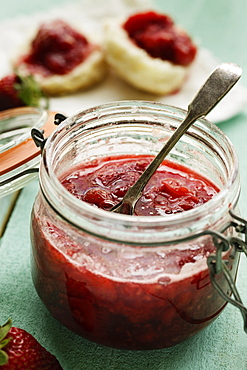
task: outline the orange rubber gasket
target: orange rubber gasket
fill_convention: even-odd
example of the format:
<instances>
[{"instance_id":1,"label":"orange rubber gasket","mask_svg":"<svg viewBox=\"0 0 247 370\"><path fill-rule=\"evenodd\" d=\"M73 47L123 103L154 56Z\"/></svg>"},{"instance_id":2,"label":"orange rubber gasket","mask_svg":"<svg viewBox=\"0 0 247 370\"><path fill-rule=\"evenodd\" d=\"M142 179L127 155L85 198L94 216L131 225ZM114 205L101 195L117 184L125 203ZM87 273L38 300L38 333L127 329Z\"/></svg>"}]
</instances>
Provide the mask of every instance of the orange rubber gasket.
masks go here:
<instances>
[{"instance_id":1,"label":"orange rubber gasket","mask_svg":"<svg viewBox=\"0 0 247 370\"><path fill-rule=\"evenodd\" d=\"M0 176L11 171L28 162L40 154L40 148L36 146L32 138L31 137L26 140L12 148L0 154ZM54 131L56 127L54 123L54 117L56 113L49 111L47 121L41 129L44 130L44 135L46 139L53 131Z\"/></svg>"}]
</instances>

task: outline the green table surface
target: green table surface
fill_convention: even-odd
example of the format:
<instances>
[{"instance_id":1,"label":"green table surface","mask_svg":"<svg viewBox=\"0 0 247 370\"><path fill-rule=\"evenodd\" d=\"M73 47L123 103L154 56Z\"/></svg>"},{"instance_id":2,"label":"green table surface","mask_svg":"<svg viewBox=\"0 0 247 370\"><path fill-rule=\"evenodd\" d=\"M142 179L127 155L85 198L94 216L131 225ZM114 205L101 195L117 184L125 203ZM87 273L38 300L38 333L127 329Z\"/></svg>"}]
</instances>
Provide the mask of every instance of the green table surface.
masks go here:
<instances>
[{"instance_id":1,"label":"green table surface","mask_svg":"<svg viewBox=\"0 0 247 370\"><path fill-rule=\"evenodd\" d=\"M85 340L70 332L51 317L39 299L33 286L30 274L30 264L29 260L30 246L29 236L30 214L35 196L38 190L38 182L34 181L23 189L14 208L4 234L1 240L0 251L0 322L4 322L10 315L16 326L22 327L31 333L49 350L56 355L65 370L94 369L117 369L184 370L195 369L204 370L235 369L242 370L247 369L247 336L244 332L242 318L238 310L229 304L218 319L206 329L194 337L172 348L154 351L123 351L100 346ZM247 4L246 0L210 0L206 1L198 0L173 0L169 2L156 0L155 6L171 15L193 35L200 39L201 44L212 51L222 61L235 62L241 65L244 72L241 82L247 89L247 27L246 23ZM242 189L239 204L243 217L247 218L247 148L247 108L230 120L218 124L232 142L238 152ZM66 4L70 0L44 0L40 1L22 0L1 1L0 22L13 17L23 14L30 14L55 6ZM245 304L247 304L247 259L242 255L237 282L239 291Z\"/></svg>"}]
</instances>

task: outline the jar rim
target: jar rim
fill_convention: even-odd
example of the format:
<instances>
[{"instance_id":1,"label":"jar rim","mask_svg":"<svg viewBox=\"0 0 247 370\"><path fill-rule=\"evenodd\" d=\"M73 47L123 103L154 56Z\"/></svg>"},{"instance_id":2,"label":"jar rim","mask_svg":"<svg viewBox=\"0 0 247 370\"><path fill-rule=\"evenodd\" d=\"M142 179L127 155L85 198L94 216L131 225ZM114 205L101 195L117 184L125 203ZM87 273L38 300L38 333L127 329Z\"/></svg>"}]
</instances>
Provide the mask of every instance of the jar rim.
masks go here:
<instances>
[{"instance_id":1,"label":"jar rim","mask_svg":"<svg viewBox=\"0 0 247 370\"><path fill-rule=\"evenodd\" d=\"M83 223L80 221L80 217L64 217L63 212L58 212L61 205L60 199L66 199L66 205L81 212L85 212L88 218L98 220L103 220L107 224L122 225L133 228L141 226L149 228L155 227L158 225L173 230L178 227L182 222L186 227L185 233L196 232L190 226L197 220L206 217L206 224L211 214L221 209L221 212L227 212L230 206L235 206L239 195L238 159L235 149L227 136L215 125L204 118L198 120L192 125L203 130L207 130L207 135L212 135L216 132L222 137L234 165L224 185L214 197L205 203L197 207L190 210L175 214L169 214L165 216L139 216L114 213L100 209L78 199L67 191L57 178L51 163L52 150L60 135L70 128L78 118L83 116L85 125L87 115L93 115L100 119L103 110L120 109L124 109L136 107L147 107L151 109L173 112L181 116L185 116L186 112L184 109L161 103L147 101L125 100L99 105L85 110L67 118L60 125L47 140L43 154L43 158L41 163L40 180L41 190L49 204L64 218L69 222L80 229L84 229ZM53 182L52 188L55 192L57 196L51 196L47 190L46 185L51 182ZM229 204L229 199L228 194L233 185L236 187L235 195Z\"/></svg>"}]
</instances>

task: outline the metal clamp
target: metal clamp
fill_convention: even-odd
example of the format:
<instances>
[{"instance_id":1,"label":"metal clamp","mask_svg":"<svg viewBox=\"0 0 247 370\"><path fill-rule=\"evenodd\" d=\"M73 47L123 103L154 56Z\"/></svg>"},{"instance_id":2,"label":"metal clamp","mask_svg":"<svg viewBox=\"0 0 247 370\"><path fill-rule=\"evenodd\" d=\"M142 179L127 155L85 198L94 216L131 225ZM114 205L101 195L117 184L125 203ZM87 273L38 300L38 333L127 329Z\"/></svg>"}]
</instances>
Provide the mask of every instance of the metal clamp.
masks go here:
<instances>
[{"instance_id":1,"label":"metal clamp","mask_svg":"<svg viewBox=\"0 0 247 370\"><path fill-rule=\"evenodd\" d=\"M33 128L31 131L31 136L33 140L37 147L40 147L41 151L41 156L47 139L48 138L44 138L44 130L36 129L38 128ZM13 181L17 180L17 179L33 173L39 172L39 168L30 168L12 176L6 180L0 182L0 186L4 186L8 184ZM60 113L56 113L54 119L54 125L58 125L67 118L67 117Z\"/></svg>"},{"instance_id":2,"label":"metal clamp","mask_svg":"<svg viewBox=\"0 0 247 370\"><path fill-rule=\"evenodd\" d=\"M44 135L44 130L40 130L36 128L33 128L31 131L31 136L33 140L37 147L40 147L42 154L47 138L45 140Z\"/></svg>"},{"instance_id":3,"label":"metal clamp","mask_svg":"<svg viewBox=\"0 0 247 370\"><path fill-rule=\"evenodd\" d=\"M58 125L67 118L66 116L60 113L56 113L54 121L55 126L56 125Z\"/></svg>"},{"instance_id":4,"label":"metal clamp","mask_svg":"<svg viewBox=\"0 0 247 370\"><path fill-rule=\"evenodd\" d=\"M31 131L31 136L33 140L37 147L40 147L41 151L41 155L42 154L47 138L44 138L44 132L45 131L34 128ZM67 117L60 113L57 113L54 118L54 124L57 125L58 125L67 118Z\"/></svg>"},{"instance_id":5,"label":"metal clamp","mask_svg":"<svg viewBox=\"0 0 247 370\"><path fill-rule=\"evenodd\" d=\"M205 232L212 235L213 241L216 248L216 255L210 255L207 259L211 283L223 299L237 307L240 311L242 315L244 322L244 330L247 334L247 309L244 305L241 299L234 281L231 275L229 268L227 267L228 261L222 259L222 252L229 250L230 247L232 247L230 258L234 258L237 252L243 252L247 257L247 221L237 215L230 209L229 212L233 220L224 228L224 232L228 227L234 227L238 233L244 234L244 240L240 238L236 237L227 237L221 233L211 231ZM218 283L216 277L216 276L222 272L230 290L230 294L228 295L225 293ZM230 297L233 296L234 298Z\"/></svg>"}]
</instances>

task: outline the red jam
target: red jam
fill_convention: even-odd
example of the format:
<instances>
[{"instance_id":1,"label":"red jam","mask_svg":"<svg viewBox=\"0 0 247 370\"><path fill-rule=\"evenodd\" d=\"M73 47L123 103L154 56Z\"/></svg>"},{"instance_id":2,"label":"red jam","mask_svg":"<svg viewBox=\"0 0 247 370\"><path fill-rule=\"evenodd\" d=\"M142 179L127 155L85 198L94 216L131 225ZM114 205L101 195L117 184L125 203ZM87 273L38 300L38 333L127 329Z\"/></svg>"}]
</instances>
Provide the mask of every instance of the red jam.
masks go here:
<instances>
[{"instance_id":1,"label":"red jam","mask_svg":"<svg viewBox=\"0 0 247 370\"><path fill-rule=\"evenodd\" d=\"M75 170L62 181L63 185L74 195L78 198L106 210L108 210L119 202L123 197L129 187L133 185L144 171L153 158L150 156L127 156L120 158L113 158L109 157L101 160L97 160ZM174 163L165 160L150 180L144 190L142 196L136 205L135 210L135 215L162 215L181 212L187 210L197 207L204 203L213 197L218 191L212 183L198 175Z\"/></svg>"},{"instance_id":2,"label":"red jam","mask_svg":"<svg viewBox=\"0 0 247 370\"><path fill-rule=\"evenodd\" d=\"M72 235L67 223L54 215L43 201L36 203L33 211L32 226L33 262L33 280L40 297L53 316L70 329L87 339L108 346L126 349L156 349L172 346L190 337L206 326L216 318L225 305L224 301L210 283L209 273L204 259L215 250L210 237L198 240L171 247L156 247L143 252L143 248L127 246L104 240L83 231ZM133 184L150 161L151 156L125 156L116 158L110 157L85 164L71 170L70 174L63 175L62 184L75 196L99 207L107 209L120 200L126 191L127 187ZM156 215L181 212L199 206L214 196L219 191L212 183L194 172L174 163L165 161L151 180L137 206L136 213L142 215ZM225 290L225 286L220 275L217 280Z\"/></svg>"},{"instance_id":3,"label":"red jam","mask_svg":"<svg viewBox=\"0 0 247 370\"><path fill-rule=\"evenodd\" d=\"M68 73L85 60L91 50L92 46L84 36L62 20L55 20L49 23L45 23L41 25L36 36L31 45L30 53L22 58L21 63L25 63L30 73L37 73L45 76L49 76L54 74L63 75Z\"/></svg>"},{"instance_id":4,"label":"red jam","mask_svg":"<svg viewBox=\"0 0 247 370\"><path fill-rule=\"evenodd\" d=\"M187 66L194 60L196 54L197 48L193 43L191 39L187 34L187 33L179 29L175 25L171 18L169 16L152 12L148 12L144 13L140 13L132 16L124 23L123 27L127 32L129 36L136 45L146 51L151 56L155 58L161 58L162 60L166 60L178 65Z\"/></svg>"}]
</instances>

